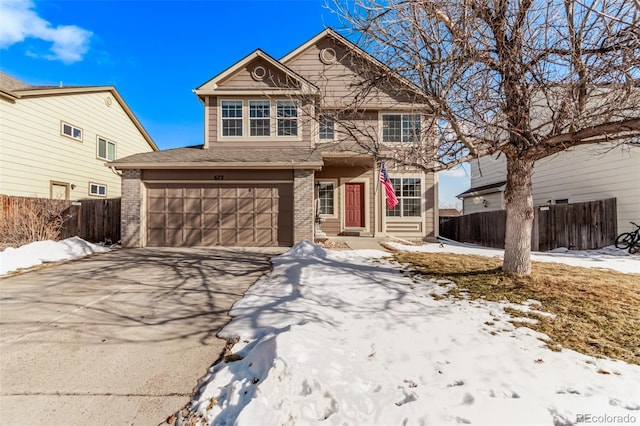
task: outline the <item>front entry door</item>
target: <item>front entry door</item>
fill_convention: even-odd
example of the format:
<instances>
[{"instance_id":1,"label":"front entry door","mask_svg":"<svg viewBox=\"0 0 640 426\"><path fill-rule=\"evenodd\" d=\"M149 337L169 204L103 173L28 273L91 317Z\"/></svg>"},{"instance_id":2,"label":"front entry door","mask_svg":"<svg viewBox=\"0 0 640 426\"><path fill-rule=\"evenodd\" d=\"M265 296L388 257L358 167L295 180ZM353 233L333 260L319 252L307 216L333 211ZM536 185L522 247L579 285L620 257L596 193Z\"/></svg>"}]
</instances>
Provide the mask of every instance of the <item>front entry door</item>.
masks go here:
<instances>
[{"instance_id":1,"label":"front entry door","mask_svg":"<svg viewBox=\"0 0 640 426\"><path fill-rule=\"evenodd\" d=\"M364 211L364 183L347 183L345 186L345 227L355 227L362 228L365 226L364 219L365 218Z\"/></svg>"}]
</instances>

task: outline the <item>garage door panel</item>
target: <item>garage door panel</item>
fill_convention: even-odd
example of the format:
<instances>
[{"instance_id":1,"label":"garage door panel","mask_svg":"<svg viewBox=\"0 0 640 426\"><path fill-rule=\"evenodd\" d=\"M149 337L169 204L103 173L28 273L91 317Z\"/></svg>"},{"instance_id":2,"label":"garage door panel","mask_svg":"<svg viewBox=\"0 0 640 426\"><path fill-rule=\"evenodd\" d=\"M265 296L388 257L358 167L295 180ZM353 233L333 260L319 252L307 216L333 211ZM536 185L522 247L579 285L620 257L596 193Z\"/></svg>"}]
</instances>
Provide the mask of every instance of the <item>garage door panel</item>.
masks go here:
<instances>
[{"instance_id":1,"label":"garage door panel","mask_svg":"<svg viewBox=\"0 0 640 426\"><path fill-rule=\"evenodd\" d=\"M250 213L254 212L255 208L254 207L254 200L252 199L238 199L237 202L237 211L240 212L246 213L246 212Z\"/></svg>"},{"instance_id":2,"label":"garage door panel","mask_svg":"<svg viewBox=\"0 0 640 426\"><path fill-rule=\"evenodd\" d=\"M263 246L292 245L293 205L291 184L270 184L266 182L258 184L231 184L227 183L203 184L190 183L148 184L147 238L149 246L195 246L200 245Z\"/></svg>"},{"instance_id":3,"label":"garage door panel","mask_svg":"<svg viewBox=\"0 0 640 426\"><path fill-rule=\"evenodd\" d=\"M176 212L180 212L180 214L183 210L183 199L181 198L168 198L166 201L166 211L175 213Z\"/></svg>"},{"instance_id":4,"label":"garage door panel","mask_svg":"<svg viewBox=\"0 0 640 426\"><path fill-rule=\"evenodd\" d=\"M182 199L183 197L183 189L178 187L179 188L173 187L167 187L166 190L166 197L172 199Z\"/></svg>"},{"instance_id":5,"label":"garage door panel","mask_svg":"<svg viewBox=\"0 0 640 426\"><path fill-rule=\"evenodd\" d=\"M237 224L238 228L242 229L247 228L253 229L254 225L254 220L255 214L253 213L238 213L237 218L238 216L238 220Z\"/></svg>"},{"instance_id":6,"label":"garage door panel","mask_svg":"<svg viewBox=\"0 0 640 426\"><path fill-rule=\"evenodd\" d=\"M202 237L202 231L199 229L185 229L183 232L184 241L183 241L182 245L187 246L196 246L201 245Z\"/></svg>"},{"instance_id":7,"label":"garage door panel","mask_svg":"<svg viewBox=\"0 0 640 426\"><path fill-rule=\"evenodd\" d=\"M256 224L255 222L256 227L260 228L271 227L277 226L277 223L273 223L273 219L275 215L276 214L268 213L258 213L255 215L256 219Z\"/></svg>"},{"instance_id":8,"label":"garage door panel","mask_svg":"<svg viewBox=\"0 0 640 426\"><path fill-rule=\"evenodd\" d=\"M167 243L171 246L183 246L183 233L182 229L166 229L165 232L165 239Z\"/></svg>"},{"instance_id":9,"label":"garage door panel","mask_svg":"<svg viewBox=\"0 0 640 426\"><path fill-rule=\"evenodd\" d=\"M234 229L220 229L220 241L221 245L236 245L236 230Z\"/></svg>"},{"instance_id":10,"label":"garage door panel","mask_svg":"<svg viewBox=\"0 0 640 426\"><path fill-rule=\"evenodd\" d=\"M202 195L201 193L201 189L199 188L185 188L184 191L184 197L190 199L197 198L195 199L200 199Z\"/></svg>"},{"instance_id":11,"label":"garage door panel","mask_svg":"<svg viewBox=\"0 0 640 426\"><path fill-rule=\"evenodd\" d=\"M202 215L198 213L185 213L184 216L184 227L187 228L198 228L198 229L202 228Z\"/></svg>"},{"instance_id":12,"label":"garage door panel","mask_svg":"<svg viewBox=\"0 0 640 426\"><path fill-rule=\"evenodd\" d=\"M220 206L220 212L223 214L231 214L235 213L237 209L236 200L234 199L221 199L219 200Z\"/></svg>"},{"instance_id":13,"label":"garage door panel","mask_svg":"<svg viewBox=\"0 0 640 426\"><path fill-rule=\"evenodd\" d=\"M165 199L163 198L149 198L148 207L149 211L155 213L164 213L165 209Z\"/></svg>"},{"instance_id":14,"label":"garage door panel","mask_svg":"<svg viewBox=\"0 0 640 426\"><path fill-rule=\"evenodd\" d=\"M192 199L186 198L184 201L183 211L188 212L197 212L199 215L201 211L202 213L202 200L198 198L199 199Z\"/></svg>"},{"instance_id":15,"label":"garage door panel","mask_svg":"<svg viewBox=\"0 0 640 426\"><path fill-rule=\"evenodd\" d=\"M206 213L218 213L219 211L219 200L217 199L212 199L206 198L202 200L202 204L203 212Z\"/></svg>"},{"instance_id":16,"label":"garage door panel","mask_svg":"<svg viewBox=\"0 0 640 426\"><path fill-rule=\"evenodd\" d=\"M220 226L219 225L220 216L216 214L203 214L203 228L208 229L216 229Z\"/></svg>"},{"instance_id":17,"label":"garage door panel","mask_svg":"<svg viewBox=\"0 0 640 426\"><path fill-rule=\"evenodd\" d=\"M166 216L166 227L172 229L182 228L184 226L183 215L184 214L178 213L179 214L173 213L168 213Z\"/></svg>"},{"instance_id":18,"label":"garage door panel","mask_svg":"<svg viewBox=\"0 0 640 426\"><path fill-rule=\"evenodd\" d=\"M163 213L150 213L148 216L148 226L151 228L163 228L165 225L165 214Z\"/></svg>"}]
</instances>

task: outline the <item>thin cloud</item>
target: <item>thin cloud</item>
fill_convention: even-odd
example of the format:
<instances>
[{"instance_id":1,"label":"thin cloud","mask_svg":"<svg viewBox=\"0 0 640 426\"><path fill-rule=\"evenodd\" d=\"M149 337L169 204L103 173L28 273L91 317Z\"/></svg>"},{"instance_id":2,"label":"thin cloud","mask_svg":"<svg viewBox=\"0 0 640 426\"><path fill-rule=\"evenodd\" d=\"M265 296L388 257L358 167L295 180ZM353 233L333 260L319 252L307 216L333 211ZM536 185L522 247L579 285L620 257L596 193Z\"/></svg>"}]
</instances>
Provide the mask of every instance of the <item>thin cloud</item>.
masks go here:
<instances>
[{"instance_id":1,"label":"thin cloud","mask_svg":"<svg viewBox=\"0 0 640 426\"><path fill-rule=\"evenodd\" d=\"M455 177L453 178L462 177L468 177L468 171L463 168L453 168L455 169L451 169L444 171L440 172L441 175L445 175L449 177Z\"/></svg>"},{"instance_id":2,"label":"thin cloud","mask_svg":"<svg viewBox=\"0 0 640 426\"><path fill-rule=\"evenodd\" d=\"M55 26L37 15L33 1L29 0L1 0L0 5L0 48L7 48L14 44L19 43L30 37L52 43L48 54L36 54L50 60L59 60L67 64L81 61L88 50L92 32L74 25L61 25ZM31 56L35 52L29 52Z\"/></svg>"}]
</instances>

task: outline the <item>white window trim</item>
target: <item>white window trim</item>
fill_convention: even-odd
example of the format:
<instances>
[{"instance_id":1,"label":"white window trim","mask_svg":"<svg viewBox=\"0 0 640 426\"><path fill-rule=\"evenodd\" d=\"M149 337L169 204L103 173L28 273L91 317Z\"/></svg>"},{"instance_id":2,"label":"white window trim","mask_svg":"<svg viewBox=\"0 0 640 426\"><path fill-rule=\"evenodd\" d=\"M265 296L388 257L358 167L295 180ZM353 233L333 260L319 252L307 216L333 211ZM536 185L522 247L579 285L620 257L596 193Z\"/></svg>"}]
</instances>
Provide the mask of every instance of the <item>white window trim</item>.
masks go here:
<instances>
[{"instance_id":1,"label":"white window trim","mask_svg":"<svg viewBox=\"0 0 640 426\"><path fill-rule=\"evenodd\" d=\"M425 131L424 126L425 119L425 115L417 112L405 111L381 111L378 118L379 126L379 139L383 144L388 145L392 145L396 146L403 145L417 144L421 143L424 138ZM420 116L421 130L421 134L419 140L414 142L405 142L401 141L387 142L384 141L384 119L383 121L385 115L401 115L401 130L402 128L402 115L416 115ZM401 136L402 139L402 133Z\"/></svg>"},{"instance_id":2,"label":"white window trim","mask_svg":"<svg viewBox=\"0 0 640 426\"><path fill-rule=\"evenodd\" d=\"M218 139L238 140L247 136L249 127L247 122L248 120L248 101L246 100L234 98L227 99L218 99ZM242 135L238 136L223 136L223 128L222 124L224 119L222 115L222 101L229 101L242 102L242 114L241 118L242 122ZM226 118L229 119L235 120L238 118Z\"/></svg>"},{"instance_id":3,"label":"white window trim","mask_svg":"<svg viewBox=\"0 0 640 426\"><path fill-rule=\"evenodd\" d=\"M330 120L333 122L333 138L324 138L326 139L321 138L320 133L322 116L320 116L317 123L317 139L319 143L330 143L335 141L336 139L336 121L333 119Z\"/></svg>"},{"instance_id":4,"label":"white window trim","mask_svg":"<svg viewBox=\"0 0 640 426\"><path fill-rule=\"evenodd\" d=\"M98 136L97 135L96 142L96 158L102 160L109 161L113 161L118 158L117 157L117 143L111 140L104 137ZM100 149L99 151L100 140L104 140L106 142L105 151L106 154L105 157L101 157L99 153ZM108 155L109 149L108 151L109 144L113 144L114 148L114 158L109 160Z\"/></svg>"},{"instance_id":5,"label":"white window trim","mask_svg":"<svg viewBox=\"0 0 640 426\"><path fill-rule=\"evenodd\" d=\"M73 140L82 142L84 133L83 129L64 121L61 121L60 130L60 132L62 136ZM71 131L72 135L68 135L64 133L64 127L65 125L70 127L72 129ZM75 129L80 131L80 137L74 137L73 135L74 131L73 130Z\"/></svg>"},{"instance_id":6,"label":"white window trim","mask_svg":"<svg viewBox=\"0 0 640 426\"><path fill-rule=\"evenodd\" d=\"M295 99L283 98L266 98L254 97L232 98L221 98L219 97L217 101L217 140L222 142L237 141L247 142L282 141L301 141L303 131L301 109L299 101ZM270 136L250 136L250 116L249 101L263 101L270 100ZM224 136L222 132L222 101L242 101L242 130L243 136ZM282 101L284 100L291 100L296 102L297 114L296 118L298 127L297 135L289 136L277 136L278 127L277 106L277 101Z\"/></svg>"},{"instance_id":7,"label":"white window trim","mask_svg":"<svg viewBox=\"0 0 640 426\"><path fill-rule=\"evenodd\" d=\"M106 199L107 195L107 185L94 182L89 182L88 192L90 196L105 197ZM100 187L104 187L104 195L100 194L99 193L99 189ZM97 192L95 193L92 192L92 186L96 186Z\"/></svg>"},{"instance_id":8,"label":"white window trim","mask_svg":"<svg viewBox=\"0 0 640 426\"><path fill-rule=\"evenodd\" d=\"M338 214L339 204L338 205L339 196L338 179L320 179L315 180L314 184L320 183L323 184L333 184L333 214L325 214L321 213L319 217L326 218L338 218Z\"/></svg>"},{"instance_id":9,"label":"white window trim","mask_svg":"<svg viewBox=\"0 0 640 426\"><path fill-rule=\"evenodd\" d=\"M384 199L384 216L386 220L411 221L417 221L423 219L425 212L425 175L395 175L390 177L390 179L420 179L420 196L404 197L400 194L396 193L401 211L401 216L389 216L386 206L386 199ZM403 215L402 204L402 200L407 198L410 199L420 199L420 214L416 216L407 216ZM384 198L384 189L382 192Z\"/></svg>"}]
</instances>

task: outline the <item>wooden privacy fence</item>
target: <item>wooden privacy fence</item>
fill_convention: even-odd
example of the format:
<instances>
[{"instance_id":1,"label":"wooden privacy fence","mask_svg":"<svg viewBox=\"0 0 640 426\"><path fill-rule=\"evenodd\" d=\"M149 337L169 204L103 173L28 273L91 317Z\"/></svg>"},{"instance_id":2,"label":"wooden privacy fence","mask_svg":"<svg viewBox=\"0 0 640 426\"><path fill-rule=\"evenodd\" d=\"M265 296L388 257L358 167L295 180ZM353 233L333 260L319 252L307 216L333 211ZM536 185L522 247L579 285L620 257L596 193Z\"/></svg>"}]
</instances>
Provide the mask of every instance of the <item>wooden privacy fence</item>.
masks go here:
<instances>
[{"instance_id":1,"label":"wooden privacy fence","mask_svg":"<svg viewBox=\"0 0 640 426\"><path fill-rule=\"evenodd\" d=\"M561 247L580 250L594 249L604 247L614 243L617 230L616 198L595 201L535 207L532 233L532 250L539 251L546 251ZM440 235L456 241L472 243L495 248L504 248L506 221L506 210L476 213L457 217L440 218Z\"/></svg>"},{"instance_id":2,"label":"wooden privacy fence","mask_svg":"<svg viewBox=\"0 0 640 426\"><path fill-rule=\"evenodd\" d=\"M120 239L120 216L121 202L120 198L108 199L89 199L74 201L0 195L0 223L2 231L0 242L21 242L29 234L33 240L50 238L51 233L43 232L34 229L49 227L59 229L59 238L65 238L76 236L91 242L97 242L110 241L116 244ZM21 236L9 235L11 233L21 233Z\"/></svg>"}]
</instances>

